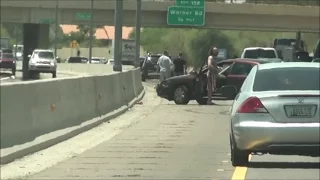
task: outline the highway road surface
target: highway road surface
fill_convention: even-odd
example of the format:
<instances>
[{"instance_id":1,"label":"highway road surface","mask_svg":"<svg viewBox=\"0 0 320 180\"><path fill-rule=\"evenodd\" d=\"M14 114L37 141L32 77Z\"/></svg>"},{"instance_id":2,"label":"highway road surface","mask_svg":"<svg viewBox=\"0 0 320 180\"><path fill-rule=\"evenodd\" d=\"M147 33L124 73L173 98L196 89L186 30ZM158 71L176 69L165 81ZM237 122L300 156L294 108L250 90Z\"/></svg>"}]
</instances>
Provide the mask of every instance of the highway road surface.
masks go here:
<instances>
[{"instance_id":1,"label":"highway road surface","mask_svg":"<svg viewBox=\"0 0 320 180\"><path fill-rule=\"evenodd\" d=\"M30 179L137 179L177 179L186 180L191 179L200 180L204 179L213 180L250 180L265 179L272 180L287 179L314 180L319 179L319 158L313 158L293 156L273 156L269 155L252 157L250 167L232 167L230 161L229 138L228 134L229 124L229 111L232 101L216 100L217 105L211 106L200 106L193 102L187 105L177 105L157 97L154 91L155 79L146 83L147 90L144 100L126 113L96 128L81 134L73 138L27 157L1 167L1 179L15 178Z\"/></svg>"},{"instance_id":2,"label":"highway road surface","mask_svg":"<svg viewBox=\"0 0 320 180\"><path fill-rule=\"evenodd\" d=\"M16 76L12 76L11 73L12 72L1 72L0 75L0 84L6 84L11 83L24 81L22 79L22 73L21 71L17 71L16 74ZM52 76L51 74L47 74L43 73L38 76L39 77L35 77L32 79L30 79L30 81L35 80L48 79L52 78ZM59 73L57 74L57 78L61 78L73 76L76 74Z\"/></svg>"}]
</instances>

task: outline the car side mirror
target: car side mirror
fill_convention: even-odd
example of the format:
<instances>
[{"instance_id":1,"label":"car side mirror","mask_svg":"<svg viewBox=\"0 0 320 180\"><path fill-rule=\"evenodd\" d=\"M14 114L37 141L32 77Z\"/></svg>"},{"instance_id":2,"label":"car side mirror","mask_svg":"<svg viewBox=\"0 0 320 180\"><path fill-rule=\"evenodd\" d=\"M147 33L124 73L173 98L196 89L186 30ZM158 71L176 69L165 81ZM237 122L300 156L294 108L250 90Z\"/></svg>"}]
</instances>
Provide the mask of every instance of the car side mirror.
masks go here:
<instances>
[{"instance_id":1,"label":"car side mirror","mask_svg":"<svg viewBox=\"0 0 320 180\"><path fill-rule=\"evenodd\" d=\"M31 58L31 55L28 55L28 58Z\"/></svg>"}]
</instances>

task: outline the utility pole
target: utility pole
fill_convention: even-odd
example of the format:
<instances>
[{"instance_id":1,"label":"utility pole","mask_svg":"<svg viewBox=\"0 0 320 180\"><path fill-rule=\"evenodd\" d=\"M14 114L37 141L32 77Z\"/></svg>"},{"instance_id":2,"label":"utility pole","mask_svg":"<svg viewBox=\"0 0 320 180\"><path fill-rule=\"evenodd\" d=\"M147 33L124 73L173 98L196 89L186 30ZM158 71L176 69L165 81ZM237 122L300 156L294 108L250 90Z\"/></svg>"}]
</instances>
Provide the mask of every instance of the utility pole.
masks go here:
<instances>
[{"instance_id":1,"label":"utility pole","mask_svg":"<svg viewBox=\"0 0 320 180\"><path fill-rule=\"evenodd\" d=\"M141 0L137 0L136 7L136 20L135 37L135 61L134 63L135 67L139 67L140 65L139 58L140 60L140 40L141 24Z\"/></svg>"},{"instance_id":2,"label":"utility pole","mask_svg":"<svg viewBox=\"0 0 320 180\"><path fill-rule=\"evenodd\" d=\"M59 4L59 0L56 0L55 16L55 36L54 49L55 57L57 57L57 51L58 35L58 25L59 27L58 22L58 12Z\"/></svg>"},{"instance_id":3,"label":"utility pole","mask_svg":"<svg viewBox=\"0 0 320 180\"><path fill-rule=\"evenodd\" d=\"M93 33L93 9L94 3L93 1L95 0L91 0L90 16L90 32L89 47L89 63L91 63L92 55L92 49Z\"/></svg>"},{"instance_id":4,"label":"utility pole","mask_svg":"<svg viewBox=\"0 0 320 180\"><path fill-rule=\"evenodd\" d=\"M122 72L122 61L121 63L122 55L122 34L123 18L122 13L123 15L123 0L116 0L115 15L115 21L114 19L115 27L115 33L114 37L115 37L113 41L114 41L114 52L113 57L114 55L114 60L113 71L117 71Z\"/></svg>"}]
</instances>

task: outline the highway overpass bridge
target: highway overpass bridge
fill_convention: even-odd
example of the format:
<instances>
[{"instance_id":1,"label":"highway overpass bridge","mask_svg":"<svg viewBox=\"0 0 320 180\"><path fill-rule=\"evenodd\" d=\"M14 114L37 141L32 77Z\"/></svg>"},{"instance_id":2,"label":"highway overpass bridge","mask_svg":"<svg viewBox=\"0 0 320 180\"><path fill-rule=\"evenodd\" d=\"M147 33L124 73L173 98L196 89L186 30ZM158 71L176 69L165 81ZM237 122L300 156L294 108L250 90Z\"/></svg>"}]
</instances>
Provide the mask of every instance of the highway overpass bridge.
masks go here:
<instances>
[{"instance_id":1,"label":"highway overpass bridge","mask_svg":"<svg viewBox=\"0 0 320 180\"><path fill-rule=\"evenodd\" d=\"M249 30L280 31L286 31L319 32L320 23L319 16L319 6L313 6L267 5L245 4L227 4L210 2L206 2L206 20L204 28L232 29ZM21 1L15 0L3 0L1 3L1 22L30 23L38 23L42 20L55 19L55 14L56 0L25 0ZM175 1L142 1L142 25L145 27L169 27L167 24L167 11L168 7L174 5ZM58 24L88 24L87 20L76 20L76 13L88 13L90 10L90 0L83 0L79 1L73 0L59 0L59 9ZM94 1L94 24L99 25L114 25L114 17L115 1L99 1ZM123 17L125 26L135 26L135 1L131 0L124 0L124 13Z\"/></svg>"}]
</instances>

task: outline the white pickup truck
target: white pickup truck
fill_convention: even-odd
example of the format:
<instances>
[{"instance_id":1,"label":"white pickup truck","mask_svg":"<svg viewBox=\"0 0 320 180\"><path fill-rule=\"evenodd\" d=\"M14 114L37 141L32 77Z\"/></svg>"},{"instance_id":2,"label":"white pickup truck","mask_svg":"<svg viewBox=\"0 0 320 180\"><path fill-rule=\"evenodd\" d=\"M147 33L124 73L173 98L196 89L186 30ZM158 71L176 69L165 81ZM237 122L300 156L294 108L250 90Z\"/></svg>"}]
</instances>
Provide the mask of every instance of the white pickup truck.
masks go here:
<instances>
[{"instance_id":1,"label":"white pickup truck","mask_svg":"<svg viewBox=\"0 0 320 180\"><path fill-rule=\"evenodd\" d=\"M266 59L264 58L271 59L278 59L279 57L277 52L274 48L268 47L247 47L249 48L245 48L241 56L241 58L250 59Z\"/></svg>"}]
</instances>

